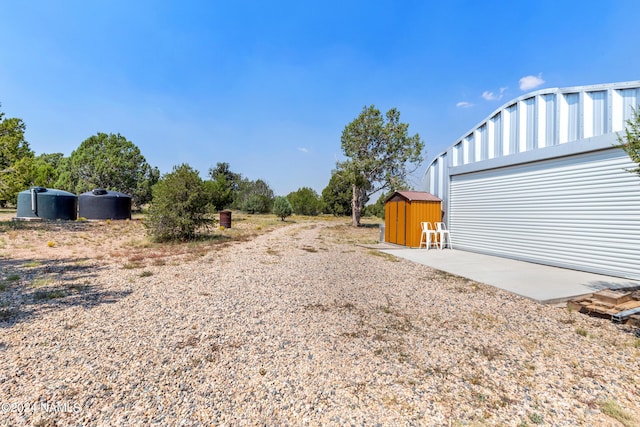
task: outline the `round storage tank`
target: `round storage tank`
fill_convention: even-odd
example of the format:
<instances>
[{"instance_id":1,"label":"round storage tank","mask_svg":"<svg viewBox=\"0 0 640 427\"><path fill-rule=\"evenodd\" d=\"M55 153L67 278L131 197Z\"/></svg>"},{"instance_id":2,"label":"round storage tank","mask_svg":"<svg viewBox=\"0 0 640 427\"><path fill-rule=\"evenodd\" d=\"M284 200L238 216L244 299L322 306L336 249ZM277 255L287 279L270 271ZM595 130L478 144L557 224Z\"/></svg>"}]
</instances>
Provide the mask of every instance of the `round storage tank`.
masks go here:
<instances>
[{"instance_id":1,"label":"round storage tank","mask_svg":"<svg viewBox=\"0 0 640 427\"><path fill-rule=\"evenodd\" d=\"M77 196L71 193L65 191L40 187L33 187L29 190L22 191L18 194L17 205L17 218L36 218L54 220L75 220L77 217Z\"/></svg>"},{"instance_id":2,"label":"round storage tank","mask_svg":"<svg viewBox=\"0 0 640 427\"><path fill-rule=\"evenodd\" d=\"M122 193L100 189L93 189L95 190L80 194L79 199L79 217L89 219L111 219L116 220L131 219L131 197Z\"/></svg>"}]
</instances>

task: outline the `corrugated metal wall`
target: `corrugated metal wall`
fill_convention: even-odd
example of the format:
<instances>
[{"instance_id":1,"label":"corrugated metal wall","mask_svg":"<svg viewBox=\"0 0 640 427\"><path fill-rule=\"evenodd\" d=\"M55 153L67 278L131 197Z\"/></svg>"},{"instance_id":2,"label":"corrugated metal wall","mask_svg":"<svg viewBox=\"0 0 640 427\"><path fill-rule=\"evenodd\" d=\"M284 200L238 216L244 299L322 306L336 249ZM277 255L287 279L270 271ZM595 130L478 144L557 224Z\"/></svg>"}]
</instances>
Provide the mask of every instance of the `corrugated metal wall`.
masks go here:
<instances>
[{"instance_id":1,"label":"corrugated metal wall","mask_svg":"<svg viewBox=\"0 0 640 427\"><path fill-rule=\"evenodd\" d=\"M433 223L441 221L441 202L422 201L390 200L385 205L385 241L388 242L410 247L418 247L420 243L421 233L420 222L426 221Z\"/></svg>"},{"instance_id":2,"label":"corrugated metal wall","mask_svg":"<svg viewBox=\"0 0 640 427\"><path fill-rule=\"evenodd\" d=\"M451 182L449 224L453 245L457 248L581 270L640 280L640 178L626 170L635 166L621 149L609 149L532 163L453 176Z\"/></svg>"},{"instance_id":3,"label":"corrugated metal wall","mask_svg":"<svg viewBox=\"0 0 640 427\"><path fill-rule=\"evenodd\" d=\"M407 206L407 219L406 224L407 228L406 233L406 246L411 247L418 247L420 243L421 231L420 222L431 222L432 224L441 221L441 202L413 201Z\"/></svg>"},{"instance_id":4,"label":"corrugated metal wall","mask_svg":"<svg viewBox=\"0 0 640 427\"><path fill-rule=\"evenodd\" d=\"M546 89L526 94L506 103L469 131L433 160L425 174L427 191L442 199L443 219L449 225L454 246L532 260L546 264L567 266L588 271L608 271L612 274L638 278L634 264L639 264L637 243L640 209L637 204L638 186L629 183L638 177L623 170L623 164L634 166L625 154L618 150L615 158L596 160L584 169L579 166L582 159L613 152L609 149L616 143L616 132L624 131L627 120L632 117L632 109L640 104L640 80L599 85ZM501 220L504 224L504 240L498 244L500 234L489 237L491 222ZM544 168L560 165L555 176ZM553 234L543 226L552 225ZM588 253L593 254L594 258L584 257ZM455 209L456 218L449 216ZM564 249L546 249L551 246Z\"/></svg>"},{"instance_id":5,"label":"corrugated metal wall","mask_svg":"<svg viewBox=\"0 0 640 427\"><path fill-rule=\"evenodd\" d=\"M391 243L405 245L404 222L405 213L404 208L404 201L388 201L385 205L385 241ZM400 224L399 216L403 217Z\"/></svg>"}]
</instances>

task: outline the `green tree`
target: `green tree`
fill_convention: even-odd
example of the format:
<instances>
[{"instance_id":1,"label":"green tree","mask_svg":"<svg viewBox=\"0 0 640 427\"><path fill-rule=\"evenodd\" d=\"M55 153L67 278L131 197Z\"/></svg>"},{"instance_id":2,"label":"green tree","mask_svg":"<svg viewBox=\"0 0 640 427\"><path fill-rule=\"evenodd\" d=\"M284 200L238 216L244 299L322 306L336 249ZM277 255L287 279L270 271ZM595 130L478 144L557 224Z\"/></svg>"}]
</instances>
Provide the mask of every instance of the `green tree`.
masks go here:
<instances>
[{"instance_id":1,"label":"green tree","mask_svg":"<svg viewBox=\"0 0 640 427\"><path fill-rule=\"evenodd\" d=\"M32 185L44 187L54 187L57 180L58 180L62 166L65 160L63 153L53 153L51 154L41 154L35 157L33 163Z\"/></svg>"},{"instance_id":2,"label":"green tree","mask_svg":"<svg viewBox=\"0 0 640 427\"><path fill-rule=\"evenodd\" d=\"M226 162L218 162L215 168L209 168L209 176L214 180L217 176L222 175L229 184L232 190L233 191L237 191L242 178L241 174L233 172L230 168L230 164Z\"/></svg>"},{"instance_id":3,"label":"green tree","mask_svg":"<svg viewBox=\"0 0 640 427\"><path fill-rule=\"evenodd\" d=\"M26 126L22 120L18 118L4 118L4 113L0 112L0 205L4 205L7 202L15 204L18 192L22 191L30 185L32 170L32 165L34 154L24 136Z\"/></svg>"},{"instance_id":4,"label":"green tree","mask_svg":"<svg viewBox=\"0 0 640 427\"><path fill-rule=\"evenodd\" d=\"M380 218L385 219L385 207L386 201L394 192L399 191L411 190L411 186L404 182L398 182L395 186L391 187L388 191L381 193L375 204L369 205L365 208L367 215L373 215Z\"/></svg>"},{"instance_id":5,"label":"green tree","mask_svg":"<svg viewBox=\"0 0 640 427\"><path fill-rule=\"evenodd\" d=\"M629 170L630 172L638 174L640 177L640 114L637 109L633 109L632 117L626 121L626 127L624 136L618 136L619 147L623 149L628 154L632 161L638 164L638 167Z\"/></svg>"},{"instance_id":6,"label":"green tree","mask_svg":"<svg viewBox=\"0 0 640 427\"><path fill-rule=\"evenodd\" d=\"M64 167L56 183L56 187L78 194L97 188L102 188L122 192L131 196L133 205L140 207L151 200L153 185L158 181L160 173L157 168L153 168L149 165L137 146L119 134L111 134L99 133L83 141L80 145L62 165Z\"/></svg>"},{"instance_id":7,"label":"green tree","mask_svg":"<svg viewBox=\"0 0 640 427\"><path fill-rule=\"evenodd\" d=\"M392 192L385 192L380 195L375 204L365 206L366 213L383 219L385 218L385 202L386 200Z\"/></svg>"},{"instance_id":8,"label":"green tree","mask_svg":"<svg viewBox=\"0 0 640 427\"><path fill-rule=\"evenodd\" d=\"M290 203L295 214L300 215L305 215L314 216L320 214L322 207L322 203L320 198L316 191L308 187L302 187L296 191L289 193L286 197Z\"/></svg>"},{"instance_id":9,"label":"green tree","mask_svg":"<svg viewBox=\"0 0 640 427\"><path fill-rule=\"evenodd\" d=\"M210 180L206 182L207 190L210 196L211 203L215 210L219 211L231 205L239 187L239 183L241 180L241 175L231 171L228 163L222 162L218 162L216 168L210 168L209 171Z\"/></svg>"},{"instance_id":10,"label":"green tree","mask_svg":"<svg viewBox=\"0 0 640 427\"><path fill-rule=\"evenodd\" d=\"M400 112L394 108L390 109L384 117L373 105L364 108L359 116L345 127L341 137L341 144L344 154L349 159L338 163L337 167L350 183L352 190L352 226L359 226L363 207L368 196L378 191L391 188L406 181L406 177L418 167L423 160L422 152L424 148L424 144L419 135L408 136L408 124L400 122Z\"/></svg>"},{"instance_id":11,"label":"green tree","mask_svg":"<svg viewBox=\"0 0 640 427\"><path fill-rule=\"evenodd\" d=\"M333 171L331 178L327 186L322 191L322 197L323 212L329 214L336 216L351 216L351 206L352 190L350 182L342 175L341 171Z\"/></svg>"},{"instance_id":12,"label":"green tree","mask_svg":"<svg viewBox=\"0 0 640 427\"><path fill-rule=\"evenodd\" d=\"M279 196L274 199L273 208L273 212L276 216L280 217L283 222L287 216L288 217L291 216L293 210L290 201L285 197Z\"/></svg>"},{"instance_id":13,"label":"green tree","mask_svg":"<svg viewBox=\"0 0 640 427\"><path fill-rule=\"evenodd\" d=\"M274 197L273 191L266 182L260 179L253 181L246 179L242 179L239 184L239 188L233 203L233 207L252 214L255 213L268 213L272 211L272 208Z\"/></svg>"},{"instance_id":14,"label":"green tree","mask_svg":"<svg viewBox=\"0 0 640 427\"><path fill-rule=\"evenodd\" d=\"M209 201L204 187L204 183L198 172L185 163L173 168L172 172L164 175L152 188L153 197L145 223L148 233L153 240L162 242L166 241L189 240L194 238L198 229L210 223L211 219L207 218Z\"/></svg>"}]
</instances>

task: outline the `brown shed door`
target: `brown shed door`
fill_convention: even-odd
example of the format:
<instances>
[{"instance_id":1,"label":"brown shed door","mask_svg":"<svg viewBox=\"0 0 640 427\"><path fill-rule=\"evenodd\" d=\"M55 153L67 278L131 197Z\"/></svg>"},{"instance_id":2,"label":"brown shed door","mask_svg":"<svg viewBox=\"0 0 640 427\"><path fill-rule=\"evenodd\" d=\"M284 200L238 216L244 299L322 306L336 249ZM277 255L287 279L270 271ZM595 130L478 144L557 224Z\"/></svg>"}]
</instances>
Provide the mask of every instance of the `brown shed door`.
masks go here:
<instances>
[{"instance_id":1,"label":"brown shed door","mask_svg":"<svg viewBox=\"0 0 640 427\"><path fill-rule=\"evenodd\" d=\"M387 242L403 245L406 245L406 203L403 201L388 201L385 206L385 224L386 222L385 237Z\"/></svg>"},{"instance_id":2,"label":"brown shed door","mask_svg":"<svg viewBox=\"0 0 640 427\"><path fill-rule=\"evenodd\" d=\"M397 202L388 202L386 205L386 237L386 241L392 243L396 243L397 237Z\"/></svg>"},{"instance_id":3,"label":"brown shed door","mask_svg":"<svg viewBox=\"0 0 640 427\"><path fill-rule=\"evenodd\" d=\"M406 203L402 202L396 202L397 206L397 224L396 228L397 232L397 238L396 243L402 245L406 245Z\"/></svg>"}]
</instances>

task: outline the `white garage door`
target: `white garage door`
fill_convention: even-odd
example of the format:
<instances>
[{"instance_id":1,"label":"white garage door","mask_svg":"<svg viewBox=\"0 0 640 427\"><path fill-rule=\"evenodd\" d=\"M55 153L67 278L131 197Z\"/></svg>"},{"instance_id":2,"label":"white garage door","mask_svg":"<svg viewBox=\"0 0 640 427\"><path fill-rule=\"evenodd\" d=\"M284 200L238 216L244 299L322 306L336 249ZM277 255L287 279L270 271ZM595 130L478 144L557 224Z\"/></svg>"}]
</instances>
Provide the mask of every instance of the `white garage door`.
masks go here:
<instances>
[{"instance_id":1,"label":"white garage door","mask_svg":"<svg viewBox=\"0 0 640 427\"><path fill-rule=\"evenodd\" d=\"M625 170L636 166L622 150L610 149L539 162L453 176L451 180L449 223L454 248L490 254L568 268L640 280L640 177Z\"/></svg>"}]
</instances>

